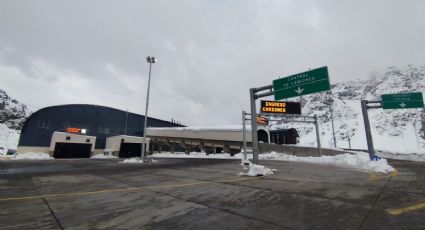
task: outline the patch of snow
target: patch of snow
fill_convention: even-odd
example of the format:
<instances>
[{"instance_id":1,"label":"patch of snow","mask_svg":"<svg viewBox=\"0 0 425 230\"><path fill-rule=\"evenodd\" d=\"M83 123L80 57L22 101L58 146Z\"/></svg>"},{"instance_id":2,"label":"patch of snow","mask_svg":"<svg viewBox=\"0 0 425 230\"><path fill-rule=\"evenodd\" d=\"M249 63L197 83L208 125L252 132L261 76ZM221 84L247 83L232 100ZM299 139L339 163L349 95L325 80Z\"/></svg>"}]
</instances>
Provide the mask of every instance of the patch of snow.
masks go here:
<instances>
[{"instance_id":1,"label":"patch of snow","mask_svg":"<svg viewBox=\"0 0 425 230\"><path fill-rule=\"evenodd\" d=\"M141 164L146 163L141 159L136 157L134 158L125 159L124 161L118 163L125 163L136 164L134 163L138 164Z\"/></svg>"},{"instance_id":2,"label":"patch of snow","mask_svg":"<svg viewBox=\"0 0 425 230\"><path fill-rule=\"evenodd\" d=\"M148 161L146 162L144 162L141 158L137 157L133 157L135 158L130 158L125 160L121 162L118 163L122 163L137 164L152 163L156 163L159 161L149 158L145 159Z\"/></svg>"},{"instance_id":3,"label":"patch of snow","mask_svg":"<svg viewBox=\"0 0 425 230\"><path fill-rule=\"evenodd\" d=\"M14 160L44 160L55 159L52 157L50 157L50 155L46 153L34 152L27 152L29 153L24 153L15 155Z\"/></svg>"},{"instance_id":4,"label":"patch of snow","mask_svg":"<svg viewBox=\"0 0 425 230\"><path fill-rule=\"evenodd\" d=\"M275 173L273 172L277 170L271 169L270 169L264 166L251 163L249 165L249 171L246 173L240 173L240 175L253 176L262 176L271 175Z\"/></svg>"},{"instance_id":5,"label":"patch of snow","mask_svg":"<svg viewBox=\"0 0 425 230\"><path fill-rule=\"evenodd\" d=\"M9 148L10 149L16 150L17 148L19 138L20 134L20 131L12 129L11 129L4 124L0 124L0 155L6 155Z\"/></svg>"},{"instance_id":6,"label":"patch of snow","mask_svg":"<svg viewBox=\"0 0 425 230\"><path fill-rule=\"evenodd\" d=\"M113 155L112 155L97 154L92 156L91 155L91 159L112 159L119 158Z\"/></svg>"}]
</instances>

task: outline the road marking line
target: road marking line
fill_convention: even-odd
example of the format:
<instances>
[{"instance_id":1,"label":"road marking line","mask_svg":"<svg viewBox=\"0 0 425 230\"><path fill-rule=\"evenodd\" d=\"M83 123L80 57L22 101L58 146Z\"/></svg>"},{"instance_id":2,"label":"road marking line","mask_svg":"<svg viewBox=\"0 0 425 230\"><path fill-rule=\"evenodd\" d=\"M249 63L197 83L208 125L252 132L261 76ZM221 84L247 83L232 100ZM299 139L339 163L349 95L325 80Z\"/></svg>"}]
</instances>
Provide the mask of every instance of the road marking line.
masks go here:
<instances>
[{"instance_id":1,"label":"road marking line","mask_svg":"<svg viewBox=\"0 0 425 230\"><path fill-rule=\"evenodd\" d=\"M416 210L425 208L425 203L420 203L418 204L412 205L407 207L401 208L386 209L386 211L390 214L395 215L399 215L403 213Z\"/></svg>"},{"instance_id":2,"label":"road marking line","mask_svg":"<svg viewBox=\"0 0 425 230\"><path fill-rule=\"evenodd\" d=\"M132 191L139 190L154 189L169 188L178 187L182 187L198 185L202 185L220 183L235 182L251 180L261 178L265 176L260 176L256 177L244 178L238 179L234 179L215 181L197 182L181 184L161 185L153 186L135 187L123 188L113 189L109 189L94 191L83 192L65 193L52 194L40 195L28 196L18 197L0 198L0 202L1 201L27 200L45 198L70 196L87 195L107 193L113 192Z\"/></svg>"}]
</instances>

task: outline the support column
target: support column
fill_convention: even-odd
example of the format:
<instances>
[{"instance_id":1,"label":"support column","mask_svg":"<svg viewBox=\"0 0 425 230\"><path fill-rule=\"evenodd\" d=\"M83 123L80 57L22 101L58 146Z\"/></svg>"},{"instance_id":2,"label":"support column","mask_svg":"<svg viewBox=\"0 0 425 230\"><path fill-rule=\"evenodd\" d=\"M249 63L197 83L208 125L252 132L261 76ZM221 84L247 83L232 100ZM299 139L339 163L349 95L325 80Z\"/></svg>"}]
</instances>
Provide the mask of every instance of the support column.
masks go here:
<instances>
[{"instance_id":1,"label":"support column","mask_svg":"<svg viewBox=\"0 0 425 230\"><path fill-rule=\"evenodd\" d=\"M370 126L370 123L368 115L368 107L367 105L368 101L366 100L362 100L361 103L362 112L363 116L364 123L366 136L367 142L368 151L370 159L372 160L375 154L372 137Z\"/></svg>"}]
</instances>

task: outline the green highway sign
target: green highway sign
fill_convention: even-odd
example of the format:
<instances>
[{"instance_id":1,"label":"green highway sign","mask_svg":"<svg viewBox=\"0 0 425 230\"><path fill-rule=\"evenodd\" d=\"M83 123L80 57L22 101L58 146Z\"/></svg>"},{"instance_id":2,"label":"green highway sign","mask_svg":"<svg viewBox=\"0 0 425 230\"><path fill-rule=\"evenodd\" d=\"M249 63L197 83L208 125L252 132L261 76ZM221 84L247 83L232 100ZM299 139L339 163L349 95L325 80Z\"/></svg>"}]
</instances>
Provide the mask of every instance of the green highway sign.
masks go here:
<instances>
[{"instance_id":1,"label":"green highway sign","mask_svg":"<svg viewBox=\"0 0 425 230\"><path fill-rule=\"evenodd\" d=\"M309 94L328 90L330 89L330 85L327 66L300 73L283 78L277 79L273 81L273 88L274 92L275 100L279 100L287 98Z\"/></svg>"},{"instance_id":2,"label":"green highway sign","mask_svg":"<svg viewBox=\"0 0 425 230\"><path fill-rule=\"evenodd\" d=\"M414 92L412 93L391 94L387 94L381 95L382 105L383 109L397 109L418 108L423 108L424 104L422 92Z\"/></svg>"}]
</instances>

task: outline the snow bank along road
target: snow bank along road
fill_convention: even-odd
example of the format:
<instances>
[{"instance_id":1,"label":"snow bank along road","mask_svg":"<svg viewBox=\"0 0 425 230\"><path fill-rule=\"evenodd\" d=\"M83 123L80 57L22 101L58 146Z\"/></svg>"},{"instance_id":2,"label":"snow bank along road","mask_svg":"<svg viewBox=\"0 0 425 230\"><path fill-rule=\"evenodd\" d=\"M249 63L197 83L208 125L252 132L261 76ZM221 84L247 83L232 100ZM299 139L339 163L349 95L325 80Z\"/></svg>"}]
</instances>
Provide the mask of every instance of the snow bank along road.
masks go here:
<instances>
[{"instance_id":1,"label":"snow bank along road","mask_svg":"<svg viewBox=\"0 0 425 230\"><path fill-rule=\"evenodd\" d=\"M66 229L70 228L83 229L144 229L148 228L169 229L421 229L425 228L425 166L423 162L393 161L389 162L398 170L398 175L374 174L346 168L297 162L261 161L263 165L277 170L273 175L262 177L241 177L236 175L242 171L238 160L212 159L159 159L150 165L140 164L119 164L120 159L74 159L70 160L38 161L0 161L0 229Z\"/></svg>"}]
</instances>

